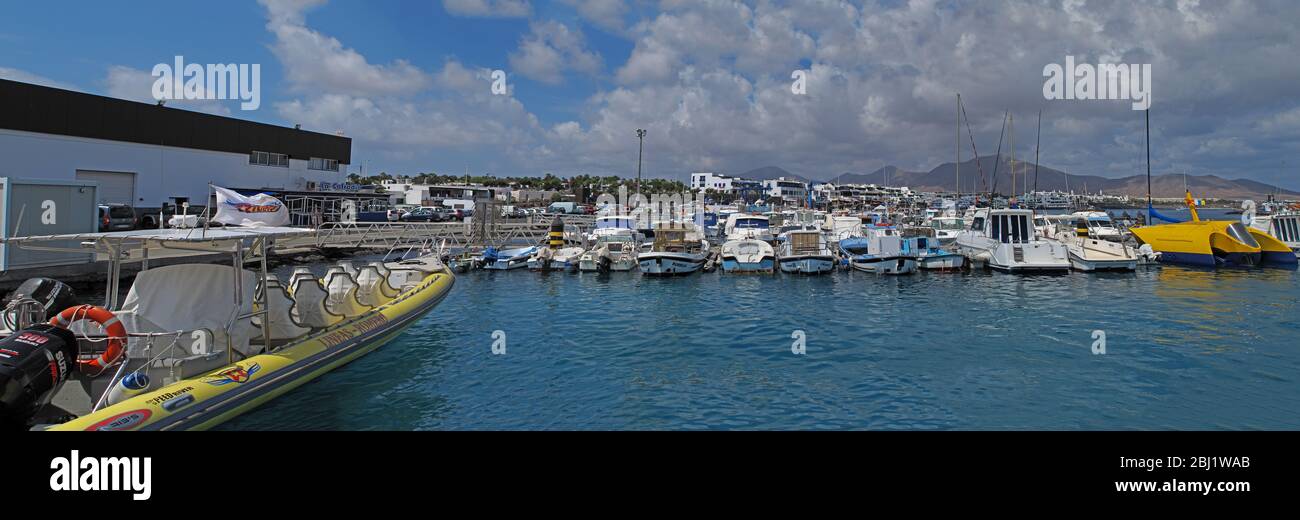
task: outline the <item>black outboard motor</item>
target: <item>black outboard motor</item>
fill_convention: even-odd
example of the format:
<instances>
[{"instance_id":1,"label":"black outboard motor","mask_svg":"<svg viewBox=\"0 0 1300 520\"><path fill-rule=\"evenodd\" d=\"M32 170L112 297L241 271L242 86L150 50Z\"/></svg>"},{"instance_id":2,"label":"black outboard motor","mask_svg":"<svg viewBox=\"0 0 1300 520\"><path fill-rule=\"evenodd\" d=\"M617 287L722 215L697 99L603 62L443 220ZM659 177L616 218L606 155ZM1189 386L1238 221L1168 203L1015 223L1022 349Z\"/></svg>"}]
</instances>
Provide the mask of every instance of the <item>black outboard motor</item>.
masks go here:
<instances>
[{"instance_id":1,"label":"black outboard motor","mask_svg":"<svg viewBox=\"0 0 1300 520\"><path fill-rule=\"evenodd\" d=\"M0 341L0 429L25 428L29 419L48 403L58 389L70 376L75 367L78 348L76 336L67 329L47 324L37 324L14 333Z\"/></svg>"},{"instance_id":2,"label":"black outboard motor","mask_svg":"<svg viewBox=\"0 0 1300 520\"><path fill-rule=\"evenodd\" d=\"M33 322L40 322L62 311L79 303L72 288L62 282L49 278L38 277L25 280L20 286L11 293L6 303L5 321L12 321L10 310L14 303L26 300L33 300L44 309L44 316L35 317ZM27 324L7 323L12 331Z\"/></svg>"}]
</instances>

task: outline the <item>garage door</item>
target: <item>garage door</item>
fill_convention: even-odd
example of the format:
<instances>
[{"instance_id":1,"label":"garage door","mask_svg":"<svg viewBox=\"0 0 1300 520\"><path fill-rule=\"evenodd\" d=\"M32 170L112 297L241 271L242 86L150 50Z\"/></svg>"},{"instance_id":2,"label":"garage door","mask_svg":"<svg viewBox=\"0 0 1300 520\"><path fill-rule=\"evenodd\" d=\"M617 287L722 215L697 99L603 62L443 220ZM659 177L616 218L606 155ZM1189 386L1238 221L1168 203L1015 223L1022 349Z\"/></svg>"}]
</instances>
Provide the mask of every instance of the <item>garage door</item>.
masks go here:
<instances>
[{"instance_id":1,"label":"garage door","mask_svg":"<svg viewBox=\"0 0 1300 520\"><path fill-rule=\"evenodd\" d=\"M126 172L116 172L78 170L76 174L77 180L93 181L98 182L98 203L102 204L113 203L135 205L134 194L135 174Z\"/></svg>"}]
</instances>

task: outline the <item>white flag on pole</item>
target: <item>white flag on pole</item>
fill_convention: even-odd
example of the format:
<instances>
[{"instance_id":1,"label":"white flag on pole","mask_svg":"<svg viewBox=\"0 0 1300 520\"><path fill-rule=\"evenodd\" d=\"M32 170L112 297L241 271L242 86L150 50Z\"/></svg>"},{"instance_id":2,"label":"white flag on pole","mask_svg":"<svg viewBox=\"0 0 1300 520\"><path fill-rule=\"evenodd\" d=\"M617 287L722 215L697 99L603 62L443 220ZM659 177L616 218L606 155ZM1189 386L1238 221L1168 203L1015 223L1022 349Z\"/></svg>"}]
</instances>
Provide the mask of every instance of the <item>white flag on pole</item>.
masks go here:
<instances>
[{"instance_id":1,"label":"white flag on pole","mask_svg":"<svg viewBox=\"0 0 1300 520\"><path fill-rule=\"evenodd\" d=\"M217 197L217 211L212 221L225 224L255 227L262 226L282 226L287 224L289 220L287 209L281 201L270 195L263 193L247 196L242 195L229 189L213 186Z\"/></svg>"}]
</instances>

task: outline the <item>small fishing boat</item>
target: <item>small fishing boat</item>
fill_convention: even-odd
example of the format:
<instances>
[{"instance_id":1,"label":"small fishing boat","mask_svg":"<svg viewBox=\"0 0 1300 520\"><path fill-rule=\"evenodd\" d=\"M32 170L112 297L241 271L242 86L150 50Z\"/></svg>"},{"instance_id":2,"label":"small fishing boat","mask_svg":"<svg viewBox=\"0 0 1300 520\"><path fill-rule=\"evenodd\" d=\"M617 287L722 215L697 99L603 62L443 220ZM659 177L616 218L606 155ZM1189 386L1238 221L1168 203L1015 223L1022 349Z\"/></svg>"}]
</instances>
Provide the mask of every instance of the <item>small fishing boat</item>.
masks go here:
<instances>
[{"instance_id":1,"label":"small fishing boat","mask_svg":"<svg viewBox=\"0 0 1300 520\"><path fill-rule=\"evenodd\" d=\"M863 237L852 237L840 240L839 246L843 256L847 258L849 266L855 270L893 275L914 273L917 268L917 258L907 247L906 241L899 234L894 226L876 217L871 217L871 223L861 225Z\"/></svg>"},{"instance_id":2,"label":"small fishing boat","mask_svg":"<svg viewBox=\"0 0 1300 520\"><path fill-rule=\"evenodd\" d=\"M268 272L267 256L278 245L313 243L313 230L275 227L225 229L167 229L3 239L8 247L35 247L45 250L93 251L110 264L103 305L79 303L69 287L51 279L33 279L4 310L5 329L0 344L6 370L0 370L0 388L13 389L0 395L0 423L49 430L167 430L208 429L231 419L382 346L433 309L451 290L456 277L435 255L356 266L346 262L330 267L323 278L301 267L285 282ZM147 259L197 253L230 255L230 266L184 263L150 268ZM119 298L119 274L125 262L142 265L124 299ZM8 367L20 367L27 375L14 380Z\"/></svg>"},{"instance_id":3,"label":"small fishing boat","mask_svg":"<svg viewBox=\"0 0 1300 520\"><path fill-rule=\"evenodd\" d=\"M594 247L582 255L579 260L579 271L629 271L637 267L638 257L638 249L636 243L631 234L614 234L599 237Z\"/></svg>"},{"instance_id":4,"label":"small fishing boat","mask_svg":"<svg viewBox=\"0 0 1300 520\"><path fill-rule=\"evenodd\" d=\"M654 239L649 251L641 252L638 256L638 265L643 274L653 276L689 275L700 270L704 265L709 254L707 242L696 227L690 223L665 222L654 225Z\"/></svg>"},{"instance_id":5,"label":"small fishing boat","mask_svg":"<svg viewBox=\"0 0 1300 520\"><path fill-rule=\"evenodd\" d=\"M835 258L824 235L816 229L801 229L784 232L780 237L780 251L778 255L778 264L782 272L796 274L817 274L828 273L834 270L835 264Z\"/></svg>"},{"instance_id":6,"label":"small fishing boat","mask_svg":"<svg viewBox=\"0 0 1300 520\"><path fill-rule=\"evenodd\" d=\"M569 246L558 248L544 247L538 250L527 262L528 268L533 271L577 271L579 259L585 251L580 247Z\"/></svg>"},{"instance_id":7,"label":"small fishing boat","mask_svg":"<svg viewBox=\"0 0 1300 520\"><path fill-rule=\"evenodd\" d=\"M916 256L918 268L926 270L934 270L947 271L960 270L964 265L965 258L959 254L942 248L940 240L935 237L906 237L905 250L909 251Z\"/></svg>"},{"instance_id":8,"label":"small fishing boat","mask_svg":"<svg viewBox=\"0 0 1300 520\"><path fill-rule=\"evenodd\" d=\"M536 246L525 247L501 250L490 247L486 249L483 254L484 269L493 270L508 270L528 267L528 263L532 256L536 254L539 248Z\"/></svg>"},{"instance_id":9,"label":"small fishing boat","mask_svg":"<svg viewBox=\"0 0 1300 520\"><path fill-rule=\"evenodd\" d=\"M1002 209L980 208L974 212L970 228L959 235L955 242L957 252L965 256L972 265L982 264L999 271L1018 273L1067 273L1070 267L1067 248L1058 241L1040 238L1032 225L1035 216L1030 209Z\"/></svg>"}]
</instances>

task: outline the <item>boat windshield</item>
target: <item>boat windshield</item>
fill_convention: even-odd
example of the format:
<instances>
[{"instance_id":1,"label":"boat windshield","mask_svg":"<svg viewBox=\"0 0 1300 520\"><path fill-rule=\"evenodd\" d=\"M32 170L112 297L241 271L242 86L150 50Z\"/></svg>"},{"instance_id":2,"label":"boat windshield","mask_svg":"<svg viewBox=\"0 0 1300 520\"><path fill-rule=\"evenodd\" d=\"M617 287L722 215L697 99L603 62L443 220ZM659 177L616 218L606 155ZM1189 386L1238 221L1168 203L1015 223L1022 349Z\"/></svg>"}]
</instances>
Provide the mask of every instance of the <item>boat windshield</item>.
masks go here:
<instances>
[{"instance_id":1,"label":"boat windshield","mask_svg":"<svg viewBox=\"0 0 1300 520\"><path fill-rule=\"evenodd\" d=\"M1254 248L1260 247L1259 245L1253 237L1240 222L1233 222L1228 226L1226 230L1229 235L1240 242Z\"/></svg>"},{"instance_id":2,"label":"boat windshield","mask_svg":"<svg viewBox=\"0 0 1300 520\"><path fill-rule=\"evenodd\" d=\"M932 220L931 227L937 230L952 230L959 231L963 230L963 222L959 219L954 219L944 218L942 219L936 219Z\"/></svg>"}]
</instances>

